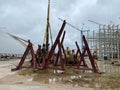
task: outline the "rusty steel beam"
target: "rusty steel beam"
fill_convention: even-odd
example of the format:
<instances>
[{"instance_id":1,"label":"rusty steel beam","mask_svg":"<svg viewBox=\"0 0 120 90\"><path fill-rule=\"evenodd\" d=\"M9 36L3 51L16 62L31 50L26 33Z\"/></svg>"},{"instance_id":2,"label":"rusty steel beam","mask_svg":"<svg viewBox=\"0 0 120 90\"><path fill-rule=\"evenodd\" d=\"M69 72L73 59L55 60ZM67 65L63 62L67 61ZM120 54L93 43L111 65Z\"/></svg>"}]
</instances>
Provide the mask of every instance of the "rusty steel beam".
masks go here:
<instances>
[{"instance_id":1,"label":"rusty steel beam","mask_svg":"<svg viewBox=\"0 0 120 90\"><path fill-rule=\"evenodd\" d=\"M50 60L52 57L54 53L56 47L59 41L61 36L66 24L66 21L64 20L61 28L59 32L53 45L51 48L51 49L46 60L45 61L45 65L44 63L43 69L48 69L48 65L50 61Z\"/></svg>"},{"instance_id":2,"label":"rusty steel beam","mask_svg":"<svg viewBox=\"0 0 120 90\"><path fill-rule=\"evenodd\" d=\"M42 56L42 52L41 45L38 45L38 47L35 57L36 57L36 61L37 61L39 68L40 66Z\"/></svg>"},{"instance_id":3,"label":"rusty steel beam","mask_svg":"<svg viewBox=\"0 0 120 90\"><path fill-rule=\"evenodd\" d=\"M83 66L84 66L88 67L85 61L84 56L85 53L81 53L79 46L77 42L75 42L77 47L77 53L75 57L77 57L78 52L80 55L80 61L77 62L79 62L78 65L81 65L81 62L83 62Z\"/></svg>"},{"instance_id":4,"label":"rusty steel beam","mask_svg":"<svg viewBox=\"0 0 120 90\"><path fill-rule=\"evenodd\" d=\"M60 46L62 49L63 50L63 53L66 59L66 54L65 54L65 51L63 46L63 41L64 41L65 33L66 33L66 31L64 31L63 36L62 36L61 45ZM58 54L56 60L55 60L55 66L57 66L57 63L58 63L59 53L61 52L59 51L59 47L58 47ZM59 42L60 42L60 39ZM59 45L58 45L59 46Z\"/></svg>"},{"instance_id":5,"label":"rusty steel beam","mask_svg":"<svg viewBox=\"0 0 120 90\"><path fill-rule=\"evenodd\" d=\"M65 51L64 50L63 43L65 35L66 32L64 31L61 42L60 43L60 39L59 41L57 45L58 45L58 52L57 57L55 61L55 66L58 66L58 60L60 57L60 61L61 65L60 63L61 69L62 70L64 70L64 59L62 57L62 51L65 57Z\"/></svg>"},{"instance_id":6,"label":"rusty steel beam","mask_svg":"<svg viewBox=\"0 0 120 90\"><path fill-rule=\"evenodd\" d=\"M32 46L31 45L31 49L30 49L32 57L32 68L35 69L37 68L37 66L35 54Z\"/></svg>"},{"instance_id":7,"label":"rusty steel beam","mask_svg":"<svg viewBox=\"0 0 120 90\"><path fill-rule=\"evenodd\" d=\"M31 52L32 58L31 63L31 67L35 69L36 67L36 60L33 48L32 44L29 39L28 42L29 43L20 61L17 67L13 69L10 70L15 71L21 69L26 57L27 56L29 52Z\"/></svg>"},{"instance_id":8,"label":"rusty steel beam","mask_svg":"<svg viewBox=\"0 0 120 90\"><path fill-rule=\"evenodd\" d=\"M97 64L96 64L94 59L89 48L87 41L84 35L83 36L82 38L85 45L85 48L88 53L89 58L91 63L93 72L97 72L95 73L99 72Z\"/></svg>"},{"instance_id":9,"label":"rusty steel beam","mask_svg":"<svg viewBox=\"0 0 120 90\"><path fill-rule=\"evenodd\" d=\"M63 51L64 57L64 62L66 63L67 60L65 50L63 44L64 39L65 37L66 31L64 31L63 36L61 42L62 47L61 45L61 47Z\"/></svg>"},{"instance_id":10,"label":"rusty steel beam","mask_svg":"<svg viewBox=\"0 0 120 90\"><path fill-rule=\"evenodd\" d=\"M58 51L55 62L55 66L59 65L58 64L59 55L60 51Z\"/></svg>"},{"instance_id":11,"label":"rusty steel beam","mask_svg":"<svg viewBox=\"0 0 120 90\"><path fill-rule=\"evenodd\" d=\"M82 66L88 67L85 61L84 57L87 50L86 49L85 47L81 55L81 56L78 67L81 66ZM83 65L82 64L83 61Z\"/></svg>"},{"instance_id":12,"label":"rusty steel beam","mask_svg":"<svg viewBox=\"0 0 120 90\"><path fill-rule=\"evenodd\" d=\"M80 49L76 41L76 45L78 50L76 54L78 54L79 51L80 54L80 60L78 64L77 65L77 69L84 70L90 70L96 73L99 73L99 70L97 65L94 60L94 58L93 58L89 48L88 44L84 35L82 36L83 42L85 46L84 50L83 50L81 54ZM92 68L88 67L88 66L84 58L86 51L88 54L89 58Z\"/></svg>"},{"instance_id":13,"label":"rusty steel beam","mask_svg":"<svg viewBox=\"0 0 120 90\"><path fill-rule=\"evenodd\" d=\"M58 45L59 50L60 54L59 52L60 61L60 65L62 70L64 70L64 62L62 57L62 53L61 46L62 46L59 40Z\"/></svg>"}]
</instances>

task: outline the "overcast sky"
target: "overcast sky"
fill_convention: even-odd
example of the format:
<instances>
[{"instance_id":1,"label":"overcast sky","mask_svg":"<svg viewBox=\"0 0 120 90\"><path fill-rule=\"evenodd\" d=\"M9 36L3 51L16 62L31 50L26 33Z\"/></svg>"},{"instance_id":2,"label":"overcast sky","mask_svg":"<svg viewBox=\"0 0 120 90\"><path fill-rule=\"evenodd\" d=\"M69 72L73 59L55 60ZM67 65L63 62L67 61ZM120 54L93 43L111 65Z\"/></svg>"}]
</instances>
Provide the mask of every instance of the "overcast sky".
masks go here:
<instances>
[{"instance_id":1,"label":"overcast sky","mask_svg":"<svg viewBox=\"0 0 120 90\"><path fill-rule=\"evenodd\" d=\"M53 38L54 40L61 26L62 22L58 19L59 17L66 20L68 22L77 27L81 29L84 22L84 25L83 29L85 29L85 30L89 28L92 33L93 29L95 31L97 31L98 27L98 25L97 25L87 21L90 20L92 20L102 24L109 24L111 20L112 25L113 24L119 24L120 22L119 18L120 12L120 0L51 0L50 22ZM48 0L0 0L0 26L2 31L10 33L27 40L28 39L29 39L35 44L43 44L43 40L45 32L46 24L47 8L47 4ZM65 31L66 29L66 35L64 41L65 48L67 46L69 46L71 48L76 48L74 42L77 41L80 45L80 32L70 27L71 26L66 25ZM12 42L11 45L13 45Z\"/></svg>"}]
</instances>

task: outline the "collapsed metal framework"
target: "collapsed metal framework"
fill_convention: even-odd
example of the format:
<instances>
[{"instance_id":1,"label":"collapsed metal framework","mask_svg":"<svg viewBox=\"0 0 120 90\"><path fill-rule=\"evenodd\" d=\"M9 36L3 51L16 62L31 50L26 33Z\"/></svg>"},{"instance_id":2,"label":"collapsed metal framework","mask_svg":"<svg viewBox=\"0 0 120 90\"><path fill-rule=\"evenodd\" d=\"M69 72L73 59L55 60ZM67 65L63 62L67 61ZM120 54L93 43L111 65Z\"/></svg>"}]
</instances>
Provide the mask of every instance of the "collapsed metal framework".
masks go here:
<instances>
[{"instance_id":1,"label":"collapsed metal framework","mask_svg":"<svg viewBox=\"0 0 120 90\"><path fill-rule=\"evenodd\" d=\"M32 58L30 61L30 68L37 69L44 69L42 70L49 69L56 69L63 70L64 72L65 68L64 67L68 65L69 60L67 60L63 44L64 39L66 31L65 33L64 29L66 24L66 21L64 20L61 28L49 52L44 52L47 50L42 50L40 45L38 45L38 49L35 55L32 44L29 39L28 41L29 43L24 53L22 58L21 59L21 60L16 68L12 69L12 71L18 70L22 68L26 57L29 53L30 51ZM78 49L76 54L73 60L75 62L73 66L77 67L77 69L84 70L91 70L96 73L100 72L99 71L96 64L94 60L94 58L93 58L88 45L84 35L83 34L82 40L83 38L84 45L85 47L83 51L81 52L79 47L76 41L77 50ZM92 68L89 68L89 67L86 62L84 58L86 51L88 54L89 58ZM51 64L51 61L54 56L55 50L58 46L58 52L56 58L56 60L55 58ZM78 54L80 54L80 59L77 58ZM64 34L63 32L64 30Z\"/></svg>"},{"instance_id":2,"label":"collapsed metal framework","mask_svg":"<svg viewBox=\"0 0 120 90\"><path fill-rule=\"evenodd\" d=\"M61 62L61 69L64 70L64 65L63 67L64 63L62 58L62 54L61 49L62 47L64 51L63 45L62 44L64 39L65 33L65 31L63 35L62 41L60 41L60 37L61 37L63 31L66 24L66 23L65 19L60 30L54 43L52 47L51 48L51 49L48 54L48 55L46 55L47 53L44 52L47 50L43 50L42 53L40 48L41 48L39 45L36 55L33 49L32 43L31 43L29 39L28 41L29 43L20 61L17 67L11 70L13 71L21 69L25 60L26 57L29 53L30 51L31 53L32 58L30 62L31 62L31 63L30 67L34 69L48 69L49 68L49 64L54 54L55 50L55 49L57 46L58 44L59 50L59 54ZM39 57L42 56L41 60L42 58L42 63L40 66L40 60L38 60L38 56Z\"/></svg>"},{"instance_id":3,"label":"collapsed metal framework","mask_svg":"<svg viewBox=\"0 0 120 90\"><path fill-rule=\"evenodd\" d=\"M31 65L30 66L31 68L36 69L37 67L37 63L35 55L33 48L33 46L31 42L30 41L29 39L28 42L29 43L21 59L21 60L16 68L12 69L12 71L15 71L21 69L22 68L24 67L22 67L27 55L28 55L30 51L32 58L30 62Z\"/></svg>"}]
</instances>

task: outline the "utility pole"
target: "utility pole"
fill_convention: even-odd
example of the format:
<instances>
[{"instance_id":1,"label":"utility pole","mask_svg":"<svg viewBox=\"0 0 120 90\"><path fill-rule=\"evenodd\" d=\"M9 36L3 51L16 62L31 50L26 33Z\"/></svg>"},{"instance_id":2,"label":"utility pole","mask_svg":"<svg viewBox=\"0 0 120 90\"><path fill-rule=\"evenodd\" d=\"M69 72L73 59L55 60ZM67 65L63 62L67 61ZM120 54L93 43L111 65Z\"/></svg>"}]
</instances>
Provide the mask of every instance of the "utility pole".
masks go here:
<instances>
[{"instance_id":1,"label":"utility pole","mask_svg":"<svg viewBox=\"0 0 120 90\"><path fill-rule=\"evenodd\" d=\"M46 23L46 32L45 32L44 43L43 46L46 52L48 52L49 49L49 37L50 35L49 34L51 34L51 30L50 30L50 21L49 20L50 20L50 0L48 0L48 8L47 8L47 23ZM51 39L52 39L52 35L51 35ZM51 41L52 41L52 40Z\"/></svg>"},{"instance_id":2,"label":"utility pole","mask_svg":"<svg viewBox=\"0 0 120 90\"><path fill-rule=\"evenodd\" d=\"M46 51L48 51L49 45L49 21L50 13L49 15L50 11L50 0L48 0L48 6L47 19L46 32Z\"/></svg>"}]
</instances>

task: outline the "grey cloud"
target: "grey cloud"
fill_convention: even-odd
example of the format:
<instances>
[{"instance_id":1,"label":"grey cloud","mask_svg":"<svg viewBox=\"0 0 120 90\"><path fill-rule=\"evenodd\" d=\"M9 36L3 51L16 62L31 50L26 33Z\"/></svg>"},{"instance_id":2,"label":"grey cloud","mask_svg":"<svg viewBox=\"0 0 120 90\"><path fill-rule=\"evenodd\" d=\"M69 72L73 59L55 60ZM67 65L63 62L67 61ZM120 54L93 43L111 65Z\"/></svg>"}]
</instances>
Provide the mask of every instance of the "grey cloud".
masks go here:
<instances>
[{"instance_id":1,"label":"grey cloud","mask_svg":"<svg viewBox=\"0 0 120 90\"><path fill-rule=\"evenodd\" d=\"M103 24L109 23L110 19L111 21L112 19L113 23L119 23L118 16L119 18L120 13L119 8L120 0L51 0L51 5L50 22L52 31L53 39L55 40L57 34L61 26L62 23L59 19L58 21L58 17L68 20L66 21L81 29L82 25L82 23L85 23L85 26L89 27L90 27L91 31L95 29L98 29L98 25L88 22L89 19L94 21L99 22ZM6 29L4 29L4 31L17 35L26 39L31 39L32 42L36 44L42 44L43 42L44 35L46 26L47 6L47 0L0 0L0 26L6 27ZM80 45L80 32L77 31L70 27L71 26L66 25L65 31L66 29L66 35L64 45L67 46L67 43L70 47L75 48L74 41L78 41ZM85 27L83 28L86 29Z\"/></svg>"}]
</instances>

